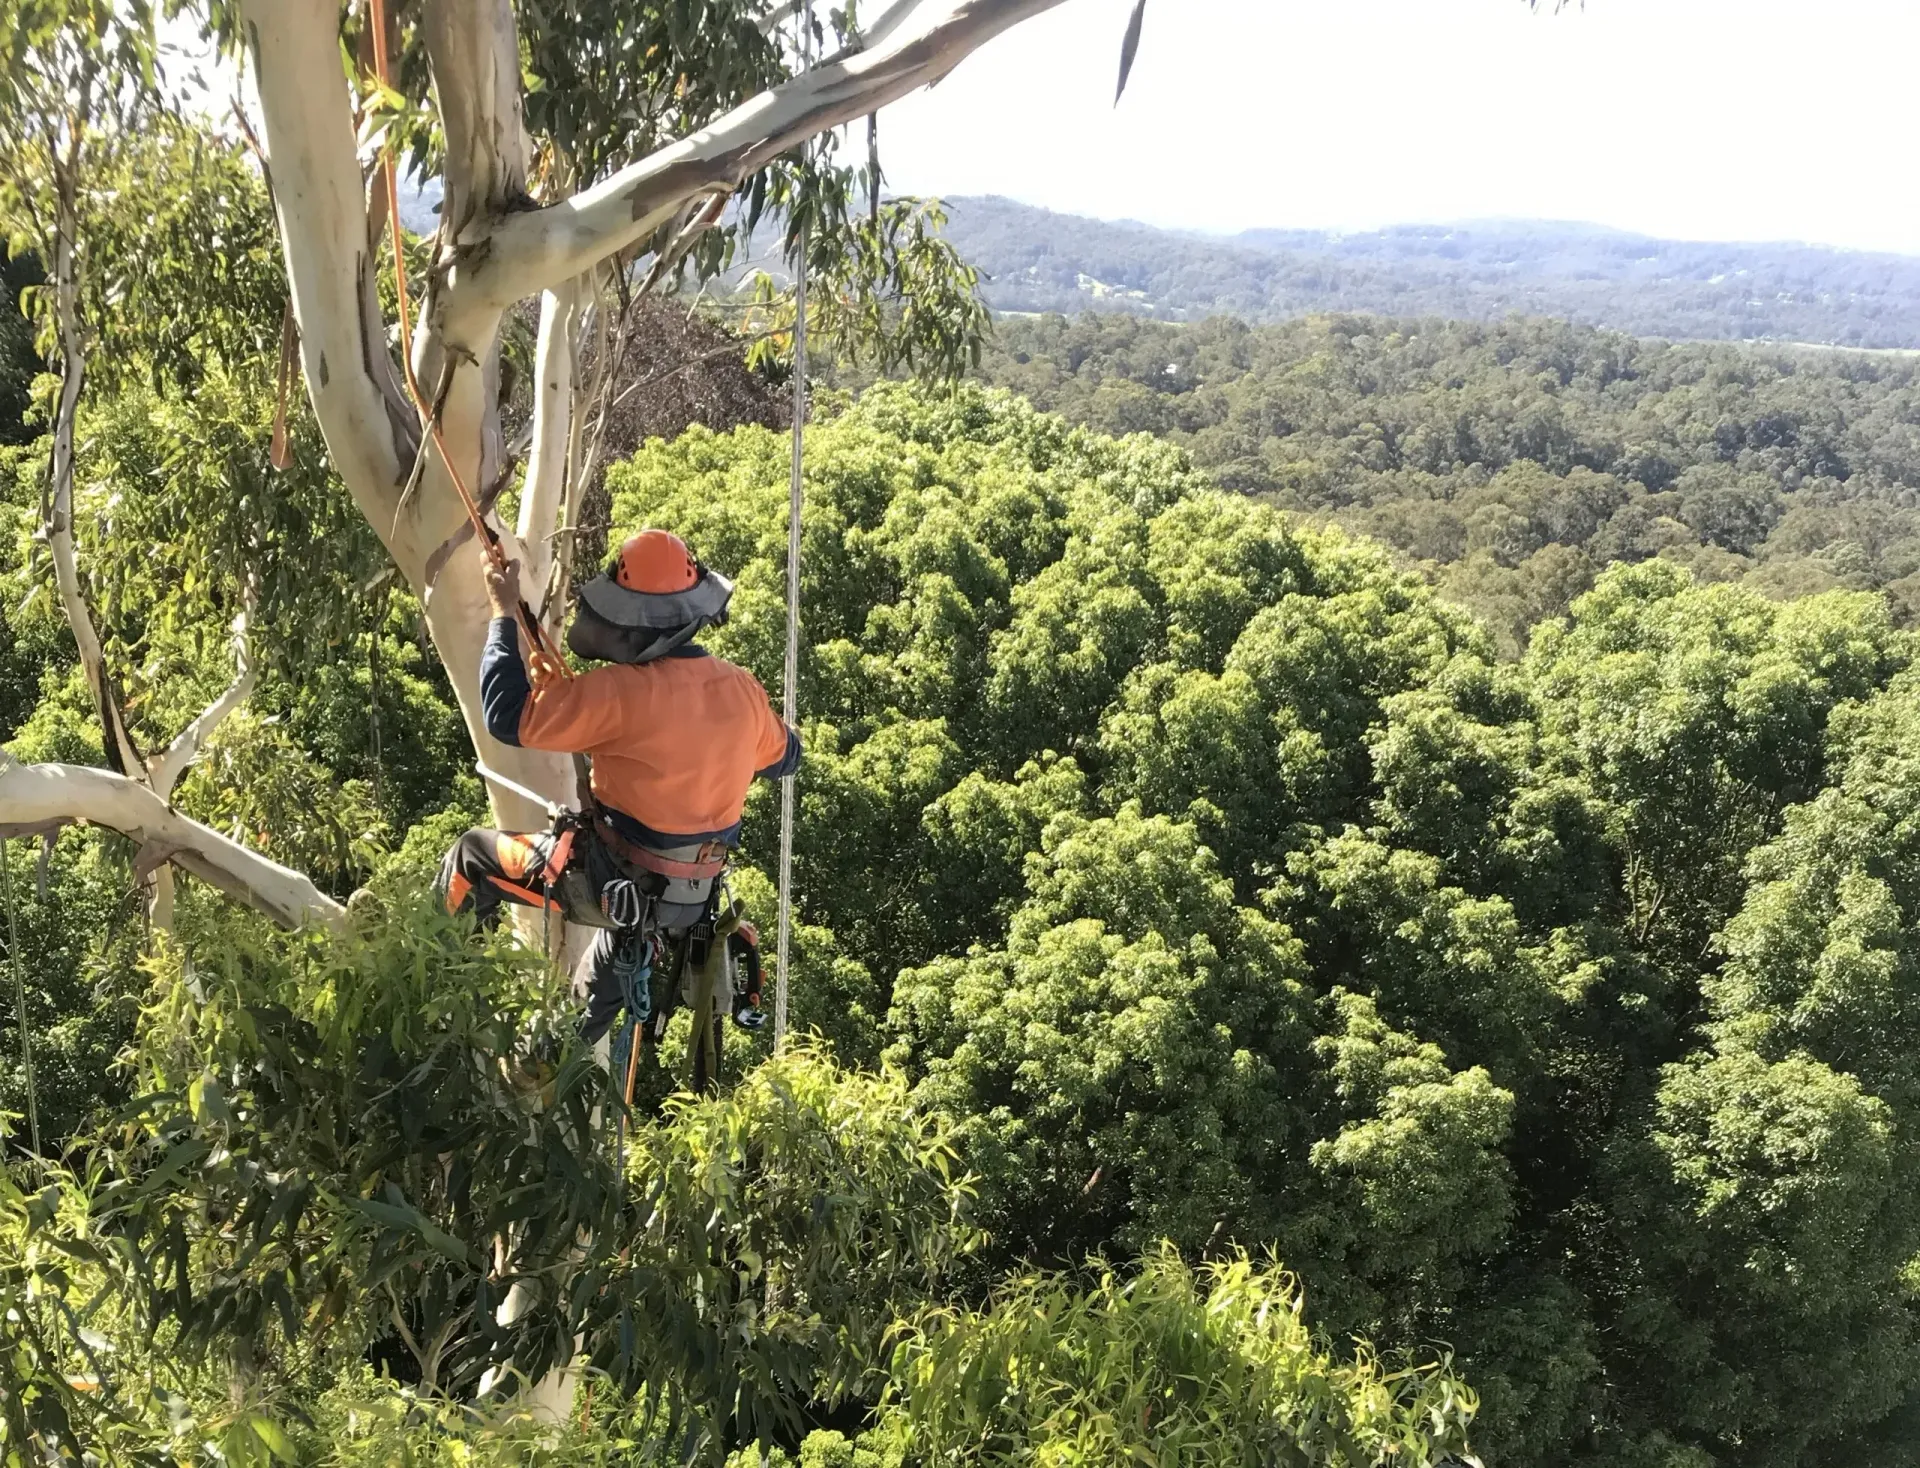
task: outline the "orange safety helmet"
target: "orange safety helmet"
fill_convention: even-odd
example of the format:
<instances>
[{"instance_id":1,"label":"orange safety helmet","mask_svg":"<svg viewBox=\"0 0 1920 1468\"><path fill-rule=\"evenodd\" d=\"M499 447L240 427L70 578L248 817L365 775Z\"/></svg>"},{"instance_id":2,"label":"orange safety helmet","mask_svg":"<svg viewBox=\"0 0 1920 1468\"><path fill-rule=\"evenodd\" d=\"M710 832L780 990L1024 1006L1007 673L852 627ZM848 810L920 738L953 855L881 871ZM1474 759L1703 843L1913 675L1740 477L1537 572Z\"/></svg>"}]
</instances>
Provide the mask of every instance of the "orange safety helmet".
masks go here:
<instances>
[{"instance_id":1,"label":"orange safety helmet","mask_svg":"<svg viewBox=\"0 0 1920 1468\"><path fill-rule=\"evenodd\" d=\"M625 541L608 569L616 584L632 592L654 594L681 592L692 588L700 578L700 566L684 541L669 531L648 528Z\"/></svg>"},{"instance_id":2,"label":"orange safety helmet","mask_svg":"<svg viewBox=\"0 0 1920 1468\"><path fill-rule=\"evenodd\" d=\"M632 664L649 662L689 642L702 628L724 624L733 587L729 580L703 566L680 537L661 529L646 529L626 540L601 574L581 586L579 611L568 633L568 646L581 657Z\"/></svg>"}]
</instances>

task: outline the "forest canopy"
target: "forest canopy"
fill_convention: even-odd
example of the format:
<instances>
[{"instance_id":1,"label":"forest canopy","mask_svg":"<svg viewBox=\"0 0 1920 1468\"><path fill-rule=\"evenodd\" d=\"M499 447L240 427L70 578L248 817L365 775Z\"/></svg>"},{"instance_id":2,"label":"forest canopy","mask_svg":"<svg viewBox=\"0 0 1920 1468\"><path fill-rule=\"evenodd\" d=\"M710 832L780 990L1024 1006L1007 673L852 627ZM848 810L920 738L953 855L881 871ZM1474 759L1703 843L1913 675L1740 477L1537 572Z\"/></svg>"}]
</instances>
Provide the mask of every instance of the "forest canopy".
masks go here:
<instances>
[{"instance_id":1,"label":"forest canopy","mask_svg":"<svg viewBox=\"0 0 1920 1468\"><path fill-rule=\"evenodd\" d=\"M1395 1345L1448 1340L1486 1401L1476 1436L1492 1462L1651 1461L1683 1444L1748 1463L1813 1462L1893 1422L1910 1389L1911 1166L1902 991L1915 910L1902 885L1910 645L1875 594L1836 591L1782 603L1658 560L1613 569L1508 664L1487 632L1369 545L1203 484L1163 442L1089 437L1006 396L876 390L809 440L804 893L815 937L804 1001L844 1057L901 1065L924 1103L959 1118L993 1258L1070 1261L1098 1249L1271 1247L1302 1277L1317 1321ZM615 477L622 518L679 525L741 573L742 614L720 645L770 675L777 641L783 445L752 429L649 446Z\"/></svg>"},{"instance_id":2,"label":"forest canopy","mask_svg":"<svg viewBox=\"0 0 1920 1468\"><path fill-rule=\"evenodd\" d=\"M1737 581L1777 598L1835 589L1885 588L1903 624L1920 612L1920 436L1920 366L1907 357L1727 344L1669 344L1554 321L1513 319L1496 325L1341 314L1255 327L1227 317L1186 326L1086 315L1003 320L981 370L985 379L1107 433L1149 432L1181 445L1218 484L1354 528L1397 547L1449 595L1485 615L1511 652L1540 618L1562 615L1607 564L1667 559L1705 582Z\"/></svg>"},{"instance_id":3,"label":"forest canopy","mask_svg":"<svg viewBox=\"0 0 1920 1468\"><path fill-rule=\"evenodd\" d=\"M190 887L174 960L141 968L99 909L127 880L114 837L62 836L39 897L29 854L14 844L11 882L46 1033L90 1013L91 1039L68 1047L66 1133L157 1193L61 1184L56 1215L11 1203L11 1279L63 1237L186 1238L191 1282L97 1315L127 1381L146 1359L126 1332L182 1344L172 1397L113 1401L127 1444L180 1416L343 1463L352 1444L403 1441L423 1379L467 1390L489 1360L537 1370L576 1331L613 1382L648 1382L713 1448L836 1400L856 1413L806 1450L913 1464L928 1444L993 1440L1014 1463L1070 1427L1041 1402L1087 1401L1094 1361L1135 1360L1127 1400L1181 1404L1118 1443L1216 1445L1294 1423L1292 1397L1245 1421L1246 1394L1189 1400L1148 1348L1190 1311L1221 1323L1294 1317L1257 1259L1284 1260L1315 1331L1425 1365L1445 1346L1480 1396L1473 1445L1492 1464L1908 1462L1903 1422L1915 1389L1912 964L1911 645L1873 593L1837 591L1782 603L1657 560L1610 570L1516 661L1382 548L1208 484L1174 445L1077 429L1004 393L877 387L809 428L796 1023L831 1049L754 1070L716 1102L679 1104L626 1165L672 1206L638 1235L585 1113L592 1062L564 1061L554 1113L499 1112L485 1077L525 1030L559 1023L526 958L410 916L439 843L468 820L475 791L449 759L378 777L395 823L348 847L332 882L372 884L358 940L285 940ZM738 578L735 617L711 645L774 681L783 637L785 438L754 426L653 442L609 472L616 527L669 523ZM1381 1398L1358 1365L1231 1324L1195 1378L1306 1368L1348 1403L1357 1463L1428 1422L1418 1453L1455 1441L1473 1401L1446 1376L1415 1375ZM506 1217L525 1220L511 1269L543 1269L587 1227L610 1295L545 1298L510 1331L485 1330L483 1245ZM389 756L338 738L239 828L270 844L362 786ZM674 1251L756 1256L793 1308L755 1319L713 1376L706 1342L760 1287ZM405 704L381 701L388 750L454 722L426 667ZM825 1255L781 1202L829 1185L852 1211ZM365 729L365 683L313 687L318 729ZM432 1429L499 1445L532 1428L456 1405ZM51 737L68 654L39 642L48 700L14 741ZM335 1321L323 1350L276 1333L282 1300ZM770 789L749 808L747 859L764 871L775 843ZM773 1166L803 1170L722 1207L703 1191ZM225 741L259 738L246 724L216 739L200 801L222 800ZM738 1380L776 1358L782 1385L724 1411ZM986 1386L1007 1376L1051 1384L1016 1412ZM321 1149L305 1116L321 1104L355 1142ZM872 1249L894 1262L849 1294L836 1282ZM118 1095L129 1119L98 1133L86 1100ZM220 1369L244 1341L247 1387L236 1409ZM457 1137L474 1170L417 1169ZM965 1369L984 1397L929 1389ZM874 1355L888 1321L917 1345ZM739 887L764 912L769 886L749 870ZM594 1419L644 1441L643 1418ZM251 1219L235 1237L194 1220Z\"/></svg>"},{"instance_id":4,"label":"forest canopy","mask_svg":"<svg viewBox=\"0 0 1920 1468\"><path fill-rule=\"evenodd\" d=\"M1905 553L1907 380L1899 363L1656 345L1564 327L1320 318L1266 331L1045 320L1009 329L989 369L1022 389L887 383L812 403L800 561L787 559L789 438L774 428L798 297L766 285L751 366L712 324L637 349L645 287L715 275L762 202L819 252L823 338L885 371L968 361L984 320L972 271L937 241L935 205L880 200L876 175L796 146L944 69L1043 0L943 0L796 75L770 2L722 6L726 25L617 32L564 5L495 6L482 45L443 0L392 13L286 0L243 7L262 124L244 147L161 107L137 8L42 8L14 54L0 193L35 334L3 345L49 369L11 397L0 456L0 903L12 1004L0 1007L0 1463L387 1465L1182 1466L1772 1468L1918 1463L1914 742L1920 721ZM738 586L710 645L781 694L789 570L803 590L792 1038L742 1026L702 1071L683 1010L623 1073L584 1041L553 925L481 929L434 894L441 853L468 827L531 822L572 787L572 761L498 739L476 714L490 595L472 535L528 561L526 631L557 630L600 536L671 526ZM773 924L777 793L754 793L728 895ZM430 241L390 229L388 142L441 170L446 210ZM708 388L629 400L679 350L730 361ZM706 172L657 167L662 142L689 129Z\"/></svg>"}]
</instances>

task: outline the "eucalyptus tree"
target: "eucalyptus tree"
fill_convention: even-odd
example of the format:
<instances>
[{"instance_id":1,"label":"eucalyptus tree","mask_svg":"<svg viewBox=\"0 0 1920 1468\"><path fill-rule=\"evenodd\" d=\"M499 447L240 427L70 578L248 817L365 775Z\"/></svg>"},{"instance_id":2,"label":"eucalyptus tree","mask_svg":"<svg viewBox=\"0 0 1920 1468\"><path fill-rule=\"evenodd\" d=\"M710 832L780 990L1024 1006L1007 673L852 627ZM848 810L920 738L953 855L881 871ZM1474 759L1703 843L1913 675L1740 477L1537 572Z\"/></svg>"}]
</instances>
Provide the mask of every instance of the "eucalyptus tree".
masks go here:
<instances>
[{"instance_id":1,"label":"eucalyptus tree","mask_svg":"<svg viewBox=\"0 0 1920 1468\"><path fill-rule=\"evenodd\" d=\"M48 279L37 289L39 338L51 366L42 407L51 445L36 530L102 732L107 772L8 770L10 799L0 807L0 833L48 831L72 816L106 814L141 843L135 875L151 879L151 914L156 927L171 927L174 900L169 856L230 890L253 892L288 920L308 915L303 886L231 841L183 838L182 820L168 808L176 787L215 729L249 697L258 675L248 645L246 609L233 618L234 678L158 751L143 752L130 725L122 690L88 600L76 548L76 432L91 360L99 356L101 327L149 294L113 281L102 259L124 259L127 228L165 233L167 207L135 223L136 204L155 202L126 187L130 176L123 145L165 125L155 65L150 8L142 3L120 7L83 0L70 6L20 7L11 17L15 51L0 96L0 210L13 256L31 251L44 265ZM210 292L210 317L221 308Z\"/></svg>"},{"instance_id":2,"label":"eucalyptus tree","mask_svg":"<svg viewBox=\"0 0 1920 1468\"><path fill-rule=\"evenodd\" d=\"M940 78L981 44L1060 0L899 0L871 21L850 4L802 36L798 7L765 0L613 0L583 7L538 0L395 0L391 6L322 0L216 0L174 7L244 59L255 100L246 118L272 192L290 301L289 340L333 468L416 597L479 750L489 765L557 801L571 794L574 773L564 757L496 745L481 720L476 673L488 615L466 499L472 499L504 554L520 559L534 614L550 630L563 619L572 543L631 295L725 269L755 225L778 217L791 251L810 244L824 281L813 309L829 335L876 344L885 362L950 366L976 344L984 319L970 274L932 234L927 213L909 199L860 210L858 170L836 163L832 131ZM150 860L170 859L280 921L338 920L338 907L308 881L187 820L126 771L31 767L0 764L0 808L14 829L82 818L135 835ZM150 7L71 3L18 8L21 37L70 50L117 95L158 94ZM516 434L503 415L502 338L510 314L539 300L530 421ZM400 162L443 187L438 228L422 248L391 227ZM542 814L530 800L495 792L502 824L534 825ZM35 58L17 48L13 77L33 74ZM498 507L518 496L511 525Z\"/></svg>"}]
</instances>

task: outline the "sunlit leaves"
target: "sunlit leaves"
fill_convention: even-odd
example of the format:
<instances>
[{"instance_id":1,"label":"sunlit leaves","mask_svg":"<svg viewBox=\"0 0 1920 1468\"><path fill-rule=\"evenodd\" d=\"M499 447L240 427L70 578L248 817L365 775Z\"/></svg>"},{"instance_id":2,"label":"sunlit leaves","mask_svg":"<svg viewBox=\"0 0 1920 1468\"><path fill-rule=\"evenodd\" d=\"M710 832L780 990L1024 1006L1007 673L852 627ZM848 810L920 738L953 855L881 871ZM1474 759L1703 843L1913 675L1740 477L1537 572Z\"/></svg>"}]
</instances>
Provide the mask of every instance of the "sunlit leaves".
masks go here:
<instances>
[{"instance_id":1,"label":"sunlit leaves","mask_svg":"<svg viewBox=\"0 0 1920 1468\"><path fill-rule=\"evenodd\" d=\"M946 216L938 205L916 200L888 200L874 217L854 216L826 250L809 249L808 328L810 348L850 365L868 365L881 374L910 371L931 377L956 376L978 361L990 320L978 293L979 275L940 233ZM762 364L791 359L796 295L763 271L755 277L741 327L754 342L748 360Z\"/></svg>"},{"instance_id":2,"label":"sunlit leaves","mask_svg":"<svg viewBox=\"0 0 1920 1468\"><path fill-rule=\"evenodd\" d=\"M1421 1468L1461 1459L1477 1400L1437 1362L1392 1372L1364 1351L1356 1362L1335 1361L1311 1336L1296 1289L1285 1277L1235 1256L1194 1270L1167 1248L1150 1254L1135 1272L1104 1272L1090 1291L1044 1276L1019 1277L984 1309L936 1313L904 1337L895 1357L899 1382L874 1437L914 1461L960 1460L989 1465L1181 1462L1200 1468L1265 1460L1314 1467L1386 1461Z\"/></svg>"}]
</instances>

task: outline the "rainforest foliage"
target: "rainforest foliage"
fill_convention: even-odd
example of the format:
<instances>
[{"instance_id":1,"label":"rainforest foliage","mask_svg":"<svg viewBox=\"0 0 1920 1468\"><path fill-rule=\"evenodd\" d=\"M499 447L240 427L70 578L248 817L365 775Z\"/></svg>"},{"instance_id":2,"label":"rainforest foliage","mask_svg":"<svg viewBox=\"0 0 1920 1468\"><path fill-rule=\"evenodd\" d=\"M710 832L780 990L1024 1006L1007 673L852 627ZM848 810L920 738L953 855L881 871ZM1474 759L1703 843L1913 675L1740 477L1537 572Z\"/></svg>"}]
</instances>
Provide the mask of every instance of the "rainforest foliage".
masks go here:
<instances>
[{"instance_id":1,"label":"rainforest foliage","mask_svg":"<svg viewBox=\"0 0 1920 1468\"><path fill-rule=\"evenodd\" d=\"M1898 371L1653 347L1535 324L1496 329L1304 323L1294 432L1223 387L1134 397L1227 405L1220 420L1117 439L994 390L885 386L819 406L808 434L794 1016L810 1038L775 1059L734 1037L719 1094L687 1097L664 1068L623 1136L560 979L533 950L438 913L427 890L440 849L484 811L446 679L295 401L286 471L267 467L279 301L263 191L236 155L160 140L100 194L185 229L210 198L236 245L221 277L140 277L111 320L126 337L82 403L75 524L88 591L135 739L150 747L232 677L226 625L250 605L261 681L178 790L179 807L353 897L344 931L285 935L186 882L172 935L148 931L127 843L92 829L6 843L0 1109L12 1114L0 1227L0 1463L34 1465L64 1447L106 1463L755 1463L762 1441L802 1468L991 1464L1439 1465L1471 1451L1497 1467L1786 1468L1920 1462L1920 1003L1920 672L1882 571L1782 600L1767 549L1800 512L1898 516ZM1370 486L1518 483L1508 525L1599 483L1620 500L1565 552L1601 560L1596 534L1638 504L1660 525L1774 474L1780 506L1738 580L1644 545L1527 616L1488 625L1380 544L1297 512L1367 507ZM708 640L778 690L783 644L788 439L752 426L651 441L606 473L615 532L665 524L738 579L732 621ZM10 759L101 763L100 730L35 537L45 457L29 419L0 476L0 724ZM739 891L769 927L777 793L762 786L749 809ZM1449 421L1378 385L1424 351L1458 363ZM512 1389L578 1359L563 1433ZM1744 415L1710 483L1708 414ZM171 332L190 293L218 306L192 341ZM1613 442L1556 401L1614 403ZM29 1156L23 1039L32 1041L39 1154ZM1601 386L1573 367L1606 347L1620 358ZM1267 341L1218 325L1187 343Z\"/></svg>"},{"instance_id":2,"label":"rainforest foliage","mask_svg":"<svg viewBox=\"0 0 1920 1468\"><path fill-rule=\"evenodd\" d=\"M1645 340L1557 321L1510 319L1500 324L1332 315L1253 327L1227 317L1179 328L1120 316L1005 320L982 369L987 380L1107 433L1151 432L1181 444L1219 484L1339 522L1395 546L1446 592L1486 616L1509 652L1541 618L1561 616L1607 564L1662 558L1686 567L1702 582L1742 581L1777 598L1833 589L1886 588L1903 624L1920 609L1920 366L1907 356Z\"/></svg>"}]
</instances>

